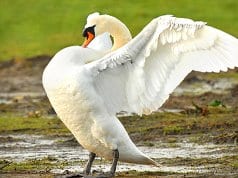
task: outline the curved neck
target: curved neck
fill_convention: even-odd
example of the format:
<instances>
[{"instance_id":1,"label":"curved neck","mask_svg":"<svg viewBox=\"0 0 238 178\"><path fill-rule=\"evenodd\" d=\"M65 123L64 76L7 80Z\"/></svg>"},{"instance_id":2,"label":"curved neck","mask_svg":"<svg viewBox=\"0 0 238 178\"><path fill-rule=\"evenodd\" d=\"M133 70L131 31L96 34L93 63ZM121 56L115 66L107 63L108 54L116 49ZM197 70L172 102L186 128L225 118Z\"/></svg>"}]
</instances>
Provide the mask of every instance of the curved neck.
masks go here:
<instances>
[{"instance_id":1,"label":"curved neck","mask_svg":"<svg viewBox=\"0 0 238 178\"><path fill-rule=\"evenodd\" d=\"M114 44L113 42L113 46L111 50L113 51L121 47L129 42L132 38L131 34L129 30L126 26L125 24L124 24L119 20L114 17L108 19L107 31L110 33L113 38Z\"/></svg>"}]
</instances>

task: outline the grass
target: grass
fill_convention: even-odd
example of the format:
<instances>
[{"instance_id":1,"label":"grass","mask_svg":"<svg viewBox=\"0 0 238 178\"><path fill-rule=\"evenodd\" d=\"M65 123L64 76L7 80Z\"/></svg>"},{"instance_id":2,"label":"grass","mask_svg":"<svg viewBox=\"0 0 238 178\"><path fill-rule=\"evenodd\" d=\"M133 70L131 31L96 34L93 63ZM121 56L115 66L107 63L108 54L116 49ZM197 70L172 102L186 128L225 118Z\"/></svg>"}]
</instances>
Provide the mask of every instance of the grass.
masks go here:
<instances>
[{"instance_id":1,"label":"grass","mask_svg":"<svg viewBox=\"0 0 238 178\"><path fill-rule=\"evenodd\" d=\"M181 113L155 113L149 116L144 116L141 118L138 116L129 117L125 117L120 119L135 142L144 140L145 141L153 140L162 136L171 135L204 134L208 133L217 135L219 133L231 133L238 128L238 115L237 111L233 111L228 109L222 108L217 108L209 107L208 109L209 113L205 116ZM225 142L230 140L224 134L216 138L221 140ZM209 135L207 140L211 141L210 140ZM203 140L198 140L198 142ZM217 142L215 139L213 141Z\"/></svg>"},{"instance_id":2,"label":"grass","mask_svg":"<svg viewBox=\"0 0 238 178\"><path fill-rule=\"evenodd\" d=\"M208 106L206 109L207 111L205 115L196 111L196 108L194 111L178 113L169 113L165 112L161 113L154 113L148 116L145 115L141 117L137 116L124 117L120 118L121 122L126 128L130 135L136 134L135 141L137 140L137 136L139 137L138 140L153 140L155 135L159 135L163 136L170 135L177 135L203 133L215 131L225 131L230 129L230 132L238 127L238 113L235 109L220 107L216 107ZM13 113L6 113L0 115L0 134L17 133L39 134L48 135L67 134L71 133L69 131L61 121L61 120L56 117L51 118L44 116L27 116L17 115Z\"/></svg>"},{"instance_id":3,"label":"grass","mask_svg":"<svg viewBox=\"0 0 238 178\"><path fill-rule=\"evenodd\" d=\"M173 135L194 134L210 132L214 131L223 133L223 136L226 132L230 133L238 128L238 115L237 111L229 109L219 107L215 108L210 106L208 109L208 114L204 116L199 114L175 113L154 113L149 116L145 116L141 117L137 116L126 117L120 118L121 121L126 128L129 134L131 135L135 142L140 141L149 141L155 139L155 136L160 136ZM62 135L70 133L61 121L56 117L50 118L42 116L38 117L19 116L12 113L12 114L6 113L8 114L0 114L0 134L20 134L25 133L29 134L56 135Z\"/></svg>"},{"instance_id":4,"label":"grass","mask_svg":"<svg viewBox=\"0 0 238 178\"><path fill-rule=\"evenodd\" d=\"M181 174L181 176L177 173L169 172L147 172L149 171L140 172L132 170L133 171L129 171L117 173L117 176L115 177L122 178L147 178L164 177L179 177L184 176Z\"/></svg>"},{"instance_id":5,"label":"grass","mask_svg":"<svg viewBox=\"0 0 238 178\"><path fill-rule=\"evenodd\" d=\"M51 169L56 168L62 168L67 165L69 164L65 162L61 162L55 158L47 157L40 159L32 159L21 162L4 163L7 165L0 169L0 172L7 172L11 171L20 172L24 172L28 171L35 172L49 172ZM2 160L3 163L5 161L3 160ZM1 163L1 159L0 162Z\"/></svg>"},{"instance_id":6,"label":"grass","mask_svg":"<svg viewBox=\"0 0 238 178\"><path fill-rule=\"evenodd\" d=\"M61 121L57 118L36 117L31 117L33 118L28 117L18 116L11 114L3 114L5 115L0 115L0 132L1 134L8 133L15 133L13 134L22 133L26 133L30 134L32 133L37 134L50 135L65 134L70 133L68 130Z\"/></svg>"},{"instance_id":7,"label":"grass","mask_svg":"<svg viewBox=\"0 0 238 178\"><path fill-rule=\"evenodd\" d=\"M206 73L200 74L205 80L215 80L219 78L220 79L228 79L226 78L237 80L238 78L238 72L235 71L237 70L229 70L229 72L225 72L215 73L214 72L210 73Z\"/></svg>"},{"instance_id":8,"label":"grass","mask_svg":"<svg viewBox=\"0 0 238 178\"><path fill-rule=\"evenodd\" d=\"M131 30L134 36L153 18L165 14L173 14L177 16L194 18L192 19L206 21L210 24L238 37L238 16L236 15L238 10L238 1L234 0L209 0L211 1L203 0L196 1L188 0L167 1L161 0L155 0L139 1L133 0L129 1L125 0L118 1L116 5L114 1L107 0L103 1L92 0L88 1L69 0L50 0L40 0L36 2L35 0L15 0L14 2L7 0L0 0L0 7L0 60L7 60L13 58L24 58L32 56L45 54L52 55L60 49L70 45L78 45L82 43L83 39L81 34L86 18L89 13L97 11L113 15L121 19Z\"/></svg>"}]
</instances>

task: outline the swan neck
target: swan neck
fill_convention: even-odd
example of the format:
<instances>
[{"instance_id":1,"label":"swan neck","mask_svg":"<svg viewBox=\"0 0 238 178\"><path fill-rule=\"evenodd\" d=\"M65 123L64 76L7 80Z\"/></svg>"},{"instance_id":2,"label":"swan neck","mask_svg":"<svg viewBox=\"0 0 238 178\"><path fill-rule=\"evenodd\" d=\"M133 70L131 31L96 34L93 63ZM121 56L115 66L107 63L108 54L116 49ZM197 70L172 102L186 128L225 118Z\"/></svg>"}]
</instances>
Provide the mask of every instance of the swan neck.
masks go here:
<instances>
[{"instance_id":1,"label":"swan neck","mask_svg":"<svg viewBox=\"0 0 238 178\"><path fill-rule=\"evenodd\" d=\"M112 51L113 51L123 46L129 42L132 38L131 34L129 30L126 26L126 25L122 23L122 22L117 19L113 19L111 23L110 22L109 32L113 38L114 43L113 44Z\"/></svg>"}]
</instances>

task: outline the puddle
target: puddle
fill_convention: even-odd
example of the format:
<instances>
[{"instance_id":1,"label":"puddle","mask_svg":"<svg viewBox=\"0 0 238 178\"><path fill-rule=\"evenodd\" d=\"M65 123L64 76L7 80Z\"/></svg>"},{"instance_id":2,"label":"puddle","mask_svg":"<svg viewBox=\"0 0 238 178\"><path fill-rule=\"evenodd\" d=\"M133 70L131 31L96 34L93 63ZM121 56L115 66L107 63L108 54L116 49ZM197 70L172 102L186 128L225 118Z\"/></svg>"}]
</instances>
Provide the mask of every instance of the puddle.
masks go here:
<instances>
[{"instance_id":1,"label":"puddle","mask_svg":"<svg viewBox=\"0 0 238 178\"><path fill-rule=\"evenodd\" d=\"M13 102L5 98L0 98L0 104L11 104Z\"/></svg>"},{"instance_id":2,"label":"puddle","mask_svg":"<svg viewBox=\"0 0 238 178\"><path fill-rule=\"evenodd\" d=\"M229 89L231 89L236 85L238 84L238 81L234 79L230 78L220 78L222 79L217 79L217 80L211 83L209 83L205 81L195 81L191 83L188 83L184 82L176 88L173 94L176 96L185 95L200 95L205 93L210 92L218 94L222 94L226 93Z\"/></svg>"},{"instance_id":3,"label":"puddle","mask_svg":"<svg viewBox=\"0 0 238 178\"><path fill-rule=\"evenodd\" d=\"M8 136L1 135L1 140L7 140L5 141L0 143L0 160L6 160L16 162L20 162L25 161L31 159L39 159L49 157L55 158L60 161L67 161L70 166L67 166L62 169L54 169L50 171L53 173L59 174L67 170L74 172L82 171L83 167L79 166L78 163L80 161L86 161L88 158L88 151L84 150L83 148L76 144L67 143L72 138L71 136L48 138L50 137L35 135L6 135ZM201 145L193 143L183 142L179 142L181 143L176 143L176 147L171 147L166 143L156 143L154 147L139 146L140 150L152 158L159 160L161 159L166 160L175 160L178 158L201 159L201 158L214 159L218 159L227 156L237 155L237 145L227 144L217 145L209 143L207 144ZM216 164L210 165L208 164L203 166L199 165L200 166L182 165L176 166L176 160L174 165L165 166L157 167L142 165L119 163L117 171L128 171L132 170L141 171L159 171L168 172L187 173L194 172L198 173L203 172L211 172L216 168ZM111 165L107 162L97 158L99 163L94 164L94 169L99 170L108 170ZM10 142L6 141L10 138L11 140Z\"/></svg>"},{"instance_id":4,"label":"puddle","mask_svg":"<svg viewBox=\"0 0 238 178\"><path fill-rule=\"evenodd\" d=\"M7 98L22 97L34 97L32 98L36 97L40 97L45 96L45 93L43 92L13 92L9 93L0 93L0 98Z\"/></svg>"},{"instance_id":5,"label":"puddle","mask_svg":"<svg viewBox=\"0 0 238 178\"><path fill-rule=\"evenodd\" d=\"M183 109L172 109L164 108L162 109L160 108L156 111L154 112L158 112L163 113L163 112L170 113L181 113L181 112L185 110ZM137 114L131 113L130 113L122 111L123 112L120 112L116 114L118 118L119 117L126 117L135 115Z\"/></svg>"},{"instance_id":6,"label":"puddle","mask_svg":"<svg viewBox=\"0 0 238 178\"><path fill-rule=\"evenodd\" d=\"M81 147L79 146L65 146L64 144L62 147L60 143L68 140L72 137L68 138L69 137L46 138L45 136L33 135L8 135L7 137L13 138L17 140L19 140L18 141L6 143L0 143L0 159L4 159L19 162L31 159L39 159L47 157L52 157L56 158L60 160L68 160L72 161L80 159L87 159L88 157L88 152Z\"/></svg>"},{"instance_id":7,"label":"puddle","mask_svg":"<svg viewBox=\"0 0 238 178\"><path fill-rule=\"evenodd\" d=\"M146 171L151 172L168 172L177 173L206 173L211 172L211 170L216 168L216 165L196 166L197 167L187 166L165 166L157 167L144 165L126 164L127 163L123 164L119 163L117 167L117 172L133 171L144 172ZM64 169L65 170L59 169L54 169L50 172L57 174L62 174L67 170L71 172L82 172L83 170L83 168L79 166L69 166ZM94 165L93 168L94 170L101 171L105 172L109 170L111 165L109 164L102 163L101 165Z\"/></svg>"},{"instance_id":8,"label":"puddle","mask_svg":"<svg viewBox=\"0 0 238 178\"><path fill-rule=\"evenodd\" d=\"M230 152L237 147L234 145L229 145L227 144L223 145L207 144L201 145L193 143L177 143L175 148L165 147L167 148L162 148L144 147L140 147L140 150L147 155L153 158L159 159L164 158L170 159L177 158L188 158L192 159L207 158L221 158L221 157L234 155L235 154ZM221 149L223 153L220 153Z\"/></svg>"},{"instance_id":9,"label":"puddle","mask_svg":"<svg viewBox=\"0 0 238 178\"><path fill-rule=\"evenodd\" d=\"M16 99L18 100L19 98L20 100L26 97L33 98L40 98L45 96L47 95L43 92L14 92L10 93L0 93L0 104L12 104L15 98Z\"/></svg>"}]
</instances>

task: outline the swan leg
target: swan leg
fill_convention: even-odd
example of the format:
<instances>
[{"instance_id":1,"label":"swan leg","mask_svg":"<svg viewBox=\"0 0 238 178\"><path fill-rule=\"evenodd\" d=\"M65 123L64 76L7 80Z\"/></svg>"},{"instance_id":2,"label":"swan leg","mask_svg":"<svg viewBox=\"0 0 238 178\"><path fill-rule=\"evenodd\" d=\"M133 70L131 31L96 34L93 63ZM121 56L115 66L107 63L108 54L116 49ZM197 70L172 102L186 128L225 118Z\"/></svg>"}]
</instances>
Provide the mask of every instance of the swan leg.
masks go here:
<instances>
[{"instance_id":1,"label":"swan leg","mask_svg":"<svg viewBox=\"0 0 238 178\"><path fill-rule=\"evenodd\" d=\"M110 171L113 175L114 177L116 170L117 165L119 158L119 152L116 148L116 150L113 150L113 161Z\"/></svg>"},{"instance_id":2,"label":"swan leg","mask_svg":"<svg viewBox=\"0 0 238 178\"><path fill-rule=\"evenodd\" d=\"M116 149L117 150L113 150L113 160L111 168L109 172L103 173L95 177L98 178L109 178L114 177L116 170L117 165L119 158L119 151Z\"/></svg>"},{"instance_id":3,"label":"swan leg","mask_svg":"<svg viewBox=\"0 0 238 178\"><path fill-rule=\"evenodd\" d=\"M96 154L91 152L90 151L89 158L89 159L83 172L84 173L87 175L90 174L91 169L92 165L93 162L96 156Z\"/></svg>"},{"instance_id":4,"label":"swan leg","mask_svg":"<svg viewBox=\"0 0 238 178\"><path fill-rule=\"evenodd\" d=\"M111 168L109 172L107 172L94 176L90 176L89 173L90 173L92 164L96 156L96 154L94 153L90 153L89 155L89 159L83 172L83 174L79 174L66 176L68 178L81 178L79 177L88 178L110 178L114 177L116 170L117 165L119 158L119 152L116 148L116 150L113 150L113 160Z\"/></svg>"},{"instance_id":5,"label":"swan leg","mask_svg":"<svg viewBox=\"0 0 238 178\"><path fill-rule=\"evenodd\" d=\"M80 177L85 178L96 178L93 176L89 176L93 162L96 156L96 154L91 152L90 151L89 158L89 159L83 171L83 173L76 174L70 175L68 175L64 178L82 178Z\"/></svg>"}]
</instances>

